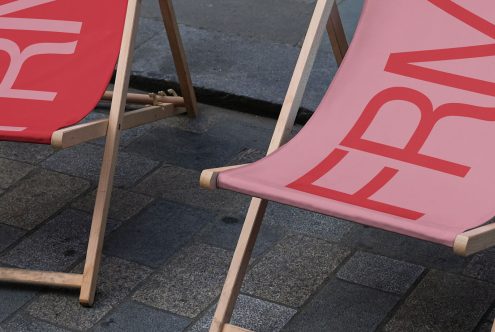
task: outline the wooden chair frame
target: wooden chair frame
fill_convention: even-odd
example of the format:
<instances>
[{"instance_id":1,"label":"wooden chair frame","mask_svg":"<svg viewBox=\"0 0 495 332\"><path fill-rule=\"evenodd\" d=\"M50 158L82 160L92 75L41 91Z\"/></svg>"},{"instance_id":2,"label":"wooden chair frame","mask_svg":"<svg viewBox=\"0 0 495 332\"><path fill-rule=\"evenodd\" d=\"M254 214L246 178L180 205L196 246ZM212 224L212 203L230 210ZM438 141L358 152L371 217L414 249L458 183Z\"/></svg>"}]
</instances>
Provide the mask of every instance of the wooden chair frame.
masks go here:
<instances>
[{"instance_id":1,"label":"wooden chair frame","mask_svg":"<svg viewBox=\"0 0 495 332\"><path fill-rule=\"evenodd\" d=\"M197 113L197 104L176 19L171 0L159 0L162 15L169 42L180 83L181 91L184 97L170 97L159 94L132 94L128 93L134 47L142 0L128 0L128 5L120 52L117 67L114 91L105 93L102 100L111 100L109 118L73 126L56 131L52 136L52 147L57 148L66 148L93 139L106 136L106 142L93 215L84 270L83 274L38 271L8 268L0 268L0 281L72 288L80 289L80 304L91 306L94 301L97 281L102 253L103 243L117 159L121 131L170 116L187 112L189 116L194 117ZM135 111L125 112L125 107L127 102L131 103L149 105Z\"/></svg>"},{"instance_id":2,"label":"wooden chair frame","mask_svg":"<svg viewBox=\"0 0 495 332\"><path fill-rule=\"evenodd\" d=\"M325 24L332 46L336 61L340 65L347 51L348 46L341 20L335 0L318 0L314 13L281 110L268 151L268 155L281 147L288 139L293 127L297 113L301 105L302 99L325 29ZM252 251L269 201L258 198L252 198L239 239L211 325L210 332L221 332L248 331L230 323L235 304L250 260ZM459 234L456 238L453 248L455 253L462 256L467 256L495 245L495 224L490 224ZM218 175L225 170L239 167L244 165L237 165L202 171L200 184L204 189L216 189Z\"/></svg>"}]
</instances>

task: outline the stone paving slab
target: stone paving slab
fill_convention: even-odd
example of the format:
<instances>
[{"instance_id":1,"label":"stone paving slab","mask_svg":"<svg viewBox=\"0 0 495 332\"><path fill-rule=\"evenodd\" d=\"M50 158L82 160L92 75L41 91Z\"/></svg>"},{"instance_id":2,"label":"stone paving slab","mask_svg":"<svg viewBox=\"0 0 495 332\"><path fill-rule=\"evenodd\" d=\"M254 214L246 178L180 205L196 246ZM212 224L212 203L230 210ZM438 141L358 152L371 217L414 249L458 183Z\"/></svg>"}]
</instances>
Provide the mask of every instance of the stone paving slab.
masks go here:
<instances>
[{"instance_id":1,"label":"stone paving slab","mask_svg":"<svg viewBox=\"0 0 495 332\"><path fill-rule=\"evenodd\" d=\"M243 288L243 292L294 308L300 307L343 260L350 253L342 247L316 239L297 235L284 238L253 267L248 273Z\"/></svg>"},{"instance_id":2,"label":"stone paving slab","mask_svg":"<svg viewBox=\"0 0 495 332\"><path fill-rule=\"evenodd\" d=\"M66 210L45 224L36 232L30 234L21 241L15 246L0 256L0 261L13 266L41 270L65 271L78 261L86 252L87 245L91 221L90 215L79 211L71 210ZM107 224L107 234L117 227L119 223L109 220Z\"/></svg>"},{"instance_id":3,"label":"stone paving slab","mask_svg":"<svg viewBox=\"0 0 495 332\"><path fill-rule=\"evenodd\" d=\"M38 171L23 179L11 190L3 194L0 203L0 222L20 228L31 229L37 226L72 200L89 189L89 183L82 179L59 173L43 170Z\"/></svg>"},{"instance_id":4,"label":"stone paving slab","mask_svg":"<svg viewBox=\"0 0 495 332\"><path fill-rule=\"evenodd\" d=\"M391 259L387 257L361 252L356 252L346 264L341 268L337 274L338 278L380 290L398 294L404 294L423 273L424 268L420 266Z\"/></svg>"},{"instance_id":5,"label":"stone paving slab","mask_svg":"<svg viewBox=\"0 0 495 332\"><path fill-rule=\"evenodd\" d=\"M480 281L439 271L431 270L401 306L390 322L385 326L385 331L449 331L453 332L472 331L489 308L495 298L495 286Z\"/></svg>"},{"instance_id":6,"label":"stone paving slab","mask_svg":"<svg viewBox=\"0 0 495 332\"><path fill-rule=\"evenodd\" d=\"M106 243L104 251L106 254L132 261L151 267L159 267L175 254L178 250L192 239L193 235L215 217L207 211L192 209L190 207L174 203L163 201L159 201L145 211L136 219L122 226L111 235Z\"/></svg>"},{"instance_id":7,"label":"stone paving slab","mask_svg":"<svg viewBox=\"0 0 495 332\"><path fill-rule=\"evenodd\" d=\"M354 228L345 238L345 242L349 245L361 250L416 264L427 267L439 269L450 272L460 273L470 259L454 255L452 248L433 243L370 227L359 226Z\"/></svg>"},{"instance_id":8,"label":"stone paving slab","mask_svg":"<svg viewBox=\"0 0 495 332\"><path fill-rule=\"evenodd\" d=\"M4 330L2 330L2 326L0 326L0 331L4 331L29 332L66 332L70 330L58 327L43 321L32 317L27 314L23 313L17 315L7 323L3 325Z\"/></svg>"},{"instance_id":9,"label":"stone paving slab","mask_svg":"<svg viewBox=\"0 0 495 332\"><path fill-rule=\"evenodd\" d=\"M233 324L252 331L263 332L272 332L280 331L295 314L296 310L241 294L238 299L233 313L232 322ZM188 331L193 332L208 332L216 306L212 306Z\"/></svg>"},{"instance_id":10,"label":"stone paving slab","mask_svg":"<svg viewBox=\"0 0 495 332\"><path fill-rule=\"evenodd\" d=\"M302 311L295 316L283 330L297 332L304 331L321 332L325 331L340 332L361 332L375 331L378 326L399 300L399 296L358 285L345 282L339 280L333 279L318 293ZM404 331L401 326L392 331Z\"/></svg>"},{"instance_id":11,"label":"stone paving slab","mask_svg":"<svg viewBox=\"0 0 495 332\"><path fill-rule=\"evenodd\" d=\"M9 246L22 237L26 232L27 231L23 230L6 225L2 224L0 224L0 253L4 250Z\"/></svg>"},{"instance_id":12,"label":"stone paving slab","mask_svg":"<svg viewBox=\"0 0 495 332\"><path fill-rule=\"evenodd\" d=\"M33 144L22 143L12 142L0 142L0 157L15 160L32 164L36 164L42 161L54 153L54 150L50 146Z\"/></svg>"},{"instance_id":13,"label":"stone paving slab","mask_svg":"<svg viewBox=\"0 0 495 332\"><path fill-rule=\"evenodd\" d=\"M4 321L32 299L33 299L36 293L36 287L30 287L10 285L8 288L6 285L0 284L0 297L1 301L0 308L0 327Z\"/></svg>"},{"instance_id":14,"label":"stone paving slab","mask_svg":"<svg viewBox=\"0 0 495 332\"><path fill-rule=\"evenodd\" d=\"M136 154L152 160L164 161L169 163L174 162L174 164L184 168L201 170L227 164L227 161L237 154L241 150L236 146L225 146L222 139L208 134L200 134L178 130L174 128L155 128L130 145L128 150ZM167 141L167 145L162 143Z\"/></svg>"},{"instance_id":15,"label":"stone paving slab","mask_svg":"<svg viewBox=\"0 0 495 332\"><path fill-rule=\"evenodd\" d=\"M149 332L156 331L164 331L164 327L166 327L167 331L181 331L190 324L190 320L184 317L182 317L138 303L134 301L129 301L116 308L113 312L105 317L93 330L96 331L109 331L113 332L122 331L145 331Z\"/></svg>"},{"instance_id":16,"label":"stone paving slab","mask_svg":"<svg viewBox=\"0 0 495 332\"><path fill-rule=\"evenodd\" d=\"M103 153L103 147L90 144L83 144L57 152L42 163L43 167L54 171L61 172L90 180L94 183L98 183ZM152 171L159 163L153 160L147 159L141 156L125 152L120 152L119 154L114 183L118 187L130 187L148 173Z\"/></svg>"},{"instance_id":17,"label":"stone paving slab","mask_svg":"<svg viewBox=\"0 0 495 332\"><path fill-rule=\"evenodd\" d=\"M293 208L280 204L271 202L267 209L265 221L268 225L280 227L291 231L319 238L330 241L341 241L350 231L357 226L353 223L315 213L297 208Z\"/></svg>"},{"instance_id":18,"label":"stone paving slab","mask_svg":"<svg viewBox=\"0 0 495 332\"><path fill-rule=\"evenodd\" d=\"M137 291L133 297L137 301L183 316L193 318L206 309L219 294L231 259L231 252L221 249L202 244L195 244L183 250L177 255L165 266L158 271Z\"/></svg>"},{"instance_id":19,"label":"stone paving slab","mask_svg":"<svg viewBox=\"0 0 495 332\"><path fill-rule=\"evenodd\" d=\"M476 278L477 279L486 281L491 283L495 283L495 249L490 249L479 253L474 256L464 270L464 275ZM495 317L495 312L491 318Z\"/></svg>"},{"instance_id":20,"label":"stone paving slab","mask_svg":"<svg viewBox=\"0 0 495 332\"><path fill-rule=\"evenodd\" d=\"M244 221L244 216L237 217L226 217L218 218L209 224L200 231L197 237L199 241L208 244L233 251L237 244ZM267 251L283 237L284 233L279 229L265 224L263 224L259 233L257 241L252 253L253 257L257 257Z\"/></svg>"},{"instance_id":21,"label":"stone paving slab","mask_svg":"<svg viewBox=\"0 0 495 332\"><path fill-rule=\"evenodd\" d=\"M153 201L153 198L140 194L128 191L118 188L113 188L111 202L109 212L109 218L120 221L127 221L138 213ZM92 213L94 209L96 194L96 190L81 198L72 204L73 207L87 212Z\"/></svg>"},{"instance_id":22,"label":"stone paving slab","mask_svg":"<svg viewBox=\"0 0 495 332\"><path fill-rule=\"evenodd\" d=\"M149 275L151 270L145 267L113 257L105 257L102 261L100 276L97 288L98 298L93 307L87 308L80 305L78 301L78 292L64 290L43 294L26 309L28 313L34 317L45 320L49 322L75 330L85 330L91 327L109 312L114 307L131 293L131 291ZM80 265L74 270L78 272L82 271L84 265Z\"/></svg>"},{"instance_id":23,"label":"stone paving slab","mask_svg":"<svg viewBox=\"0 0 495 332\"><path fill-rule=\"evenodd\" d=\"M2 171L0 174L0 189L6 189L19 180L25 176L35 168L31 165L15 161L2 158L0 158L0 168Z\"/></svg>"},{"instance_id":24,"label":"stone paving slab","mask_svg":"<svg viewBox=\"0 0 495 332\"><path fill-rule=\"evenodd\" d=\"M165 165L158 169L136 186L135 190L146 195L157 197L157 196L170 201L178 202L198 208L213 210L228 215L237 215L241 212L246 211L249 203L249 197L223 190L212 191L200 188L199 183L200 172L170 165Z\"/></svg>"}]
</instances>

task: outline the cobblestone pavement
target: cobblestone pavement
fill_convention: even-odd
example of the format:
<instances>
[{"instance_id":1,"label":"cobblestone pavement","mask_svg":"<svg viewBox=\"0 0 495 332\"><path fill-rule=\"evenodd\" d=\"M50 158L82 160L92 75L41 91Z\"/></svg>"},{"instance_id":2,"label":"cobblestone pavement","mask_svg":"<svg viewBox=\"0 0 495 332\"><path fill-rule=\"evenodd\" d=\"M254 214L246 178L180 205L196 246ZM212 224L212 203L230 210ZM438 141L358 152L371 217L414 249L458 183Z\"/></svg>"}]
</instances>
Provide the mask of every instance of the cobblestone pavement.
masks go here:
<instances>
[{"instance_id":1,"label":"cobblestone pavement","mask_svg":"<svg viewBox=\"0 0 495 332\"><path fill-rule=\"evenodd\" d=\"M198 178L202 168L252 161L259 158L267 147L274 120L202 105L200 118L194 121L183 117L169 119L125 132L116 179L117 188L113 200L96 303L92 309L79 306L77 292L43 288L0 285L0 331L61 331L74 330L113 331L206 331L219 295L240 229L248 201L248 197L225 191L212 192L199 189ZM466 259L454 256L449 248L424 242L277 204L271 204L234 315L234 321L242 326L259 331L488 331L495 315L495 250L490 250ZM103 148L101 140L57 152L46 146L0 142L0 265L75 272L82 268L99 165ZM96 111L90 118L103 117L102 111Z\"/></svg>"},{"instance_id":2,"label":"cobblestone pavement","mask_svg":"<svg viewBox=\"0 0 495 332\"><path fill-rule=\"evenodd\" d=\"M173 0L191 72L193 82L197 90L200 101L238 109L241 105L237 102L240 97L244 100L244 110L276 113L283 100L305 35L317 0ZM133 69L135 77L132 81L135 86L144 89L158 89L164 87L163 80L177 83L177 79L161 18L157 0L143 0L143 7L136 49L136 59ZM303 102L303 108L314 111L337 69L328 38L325 37L316 61ZM352 38L364 0L339 0L339 7L348 39Z\"/></svg>"}]
</instances>

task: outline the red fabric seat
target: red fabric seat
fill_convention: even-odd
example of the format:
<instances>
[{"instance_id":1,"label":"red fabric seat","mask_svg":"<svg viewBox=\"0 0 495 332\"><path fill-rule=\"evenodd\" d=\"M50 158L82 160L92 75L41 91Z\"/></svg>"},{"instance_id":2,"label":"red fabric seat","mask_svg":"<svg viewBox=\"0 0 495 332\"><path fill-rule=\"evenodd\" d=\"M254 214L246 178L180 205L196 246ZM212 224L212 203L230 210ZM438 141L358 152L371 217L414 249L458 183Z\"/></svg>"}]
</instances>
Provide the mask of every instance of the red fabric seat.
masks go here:
<instances>
[{"instance_id":1,"label":"red fabric seat","mask_svg":"<svg viewBox=\"0 0 495 332\"><path fill-rule=\"evenodd\" d=\"M90 0L80 1L58 0L17 0L0 4L0 71L2 78L0 85L0 140L31 142L49 144L53 131L75 124L91 112L102 96L114 70L120 47L126 12L127 1L113 0Z\"/></svg>"}]
</instances>

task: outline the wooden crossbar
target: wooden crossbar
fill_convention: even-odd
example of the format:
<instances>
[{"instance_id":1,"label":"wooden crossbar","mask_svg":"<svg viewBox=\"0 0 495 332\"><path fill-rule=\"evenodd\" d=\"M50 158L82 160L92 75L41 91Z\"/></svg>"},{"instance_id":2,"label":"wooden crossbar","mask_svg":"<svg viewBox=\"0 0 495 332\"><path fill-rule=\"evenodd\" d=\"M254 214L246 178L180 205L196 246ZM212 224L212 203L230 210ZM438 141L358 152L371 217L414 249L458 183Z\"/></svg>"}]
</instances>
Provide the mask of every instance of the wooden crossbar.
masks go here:
<instances>
[{"instance_id":1,"label":"wooden crossbar","mask_svg":"<svg viewBox=\"0 0 495 332\"><path fill-rule=\"evenodd\" d=\"M73 126L61 129L57 131L52 135L51 144L55 149L64 149L88 141L106 136L108 127L108 118L94 121ZM182 109L176 109L173 104L164 104L157 106L152 106L125 113L121 130L129 129L172 116L186 112Z\"/></svg>"},{"instance_id":2,"label":"wooden crossbar","mask_svg":"<svg viewBox=\"0 0 495 332\"><path fill-rule=\"evenodd\" d=\"M222 332L253 332L250 330L239 327L235 325L229 324L225 324L222 330Z\"/></svg>"},{"instance_id":3,"label":"wooden crossbar","mask_svg":"<svg viewBox=\"0 0 495 332\"><path fill-rule=\"evenodd\" d=\"M150 105L157 105L167 103L173 104L178 107L185 107L185 102L183 97L169 96L165 96L160 94L152 93L148 94L138 93L128 93L126 99L127 103L135 104ZM113 91L106 91L102 97L102 100L107 101L111 101L114 95Z\"/></svg>"},{"instance_id":4,"label":"wooden crossbar","mask_svg":"<svg viewBox=\"0 0 495 332\"><path fill-rule=\"evenodd\" d=\"M0 268L0 282L22 283L38 285L63 287L74 288L81 288L83 275L81 274L68 273L50 272L30 270L10 268Z\"/></svg>"}]
</instances>

